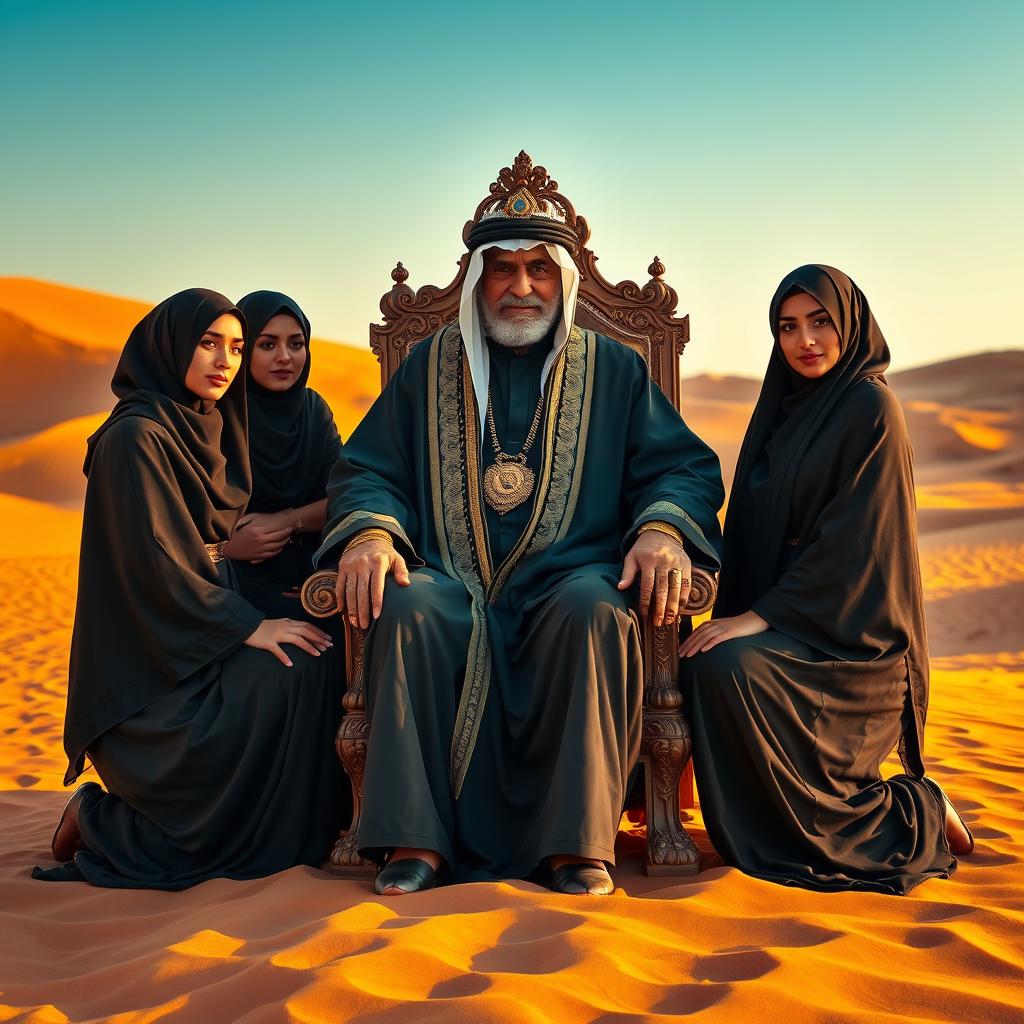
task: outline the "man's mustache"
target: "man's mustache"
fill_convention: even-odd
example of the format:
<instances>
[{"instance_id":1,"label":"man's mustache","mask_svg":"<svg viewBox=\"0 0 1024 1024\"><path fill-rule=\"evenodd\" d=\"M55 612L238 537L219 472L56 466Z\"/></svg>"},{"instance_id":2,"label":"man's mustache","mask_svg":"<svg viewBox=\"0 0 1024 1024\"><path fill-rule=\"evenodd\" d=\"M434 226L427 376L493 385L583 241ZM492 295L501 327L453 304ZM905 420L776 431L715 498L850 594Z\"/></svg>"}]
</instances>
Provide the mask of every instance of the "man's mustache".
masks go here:
<instances>
[{"instance_id":1,"label":"man's mustache","mask_svg":"<svg viewBox=\"0 0 1024 1024\"><path fill-rule=\"evenodd\" d=\"M536 296L517 297L509 295L505 295L498 300L497 307L499 310L507 307L528 308L543 308L543 302Z\"/></svg>"}]
</instances>

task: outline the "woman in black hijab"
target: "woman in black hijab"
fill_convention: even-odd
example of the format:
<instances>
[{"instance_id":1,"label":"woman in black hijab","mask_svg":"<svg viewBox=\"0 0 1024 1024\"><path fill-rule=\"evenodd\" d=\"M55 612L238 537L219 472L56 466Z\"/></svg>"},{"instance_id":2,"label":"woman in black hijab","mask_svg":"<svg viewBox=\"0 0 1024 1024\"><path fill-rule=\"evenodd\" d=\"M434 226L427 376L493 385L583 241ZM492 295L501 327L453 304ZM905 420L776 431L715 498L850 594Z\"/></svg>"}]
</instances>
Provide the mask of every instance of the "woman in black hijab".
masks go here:
<instances>
[{"instance_id":1,"label":"woman in black hijab","mask_svg":"<svg viewBox=\"0 0 1024 1024\"><path fill-rule=\"evenodd\" d=\"M911 448L899 403L885 383L889 350L862 292L845 274L831 267L809 264L790 273L775 292L769 316L775 343L761 392L741 450L725 527L725 554L714 618L697 628L680 648L685 705L693 734L696 777L708 835L725 861L763 879L825 890L856 889L903 894L928 877L947 877L974 842L935 782L924 777L923 734L928 693L928 657L917 543ZM880 764L897 744L906 773L883 782Z\"/></svg>"},{"instance_id":2,"label":"woman in black hijab","mask_svg":"<svg viewBox=\"0 0 1024 1024\"><path fill-rule=\"evenodd\" d=\"M52 841L55 859L68 864L36 875L51 880L80 879L111 887L180 889L213 877L249 878L323 860L340 824L342 781L332 742L341 693L339 664L326 634L305 622L268 619L235 591L231 564L221 553L248 499L251 484L246 433L244 316L216 292L190 288L160 304L131 331L111 383L119 402L89 442L85 466L88 478L64 740L69 762L65 785L81 775L88 755L108 791L90 781L75 791Z\"/></svg>"},{"instance_id":3,"label":"woman in black hijab","mask_svg":"<svg viewBox=\"0 0 1024 1024\"><path fill-rule=\"evenodd\" d=\"M248 324L251 351L248 367L249 458L254 482L248 508L224 551L235 563L242 595L267 615L308 618L297 596L303 582L313 571L312 556L318 546L326 512L326 486L330 471L341 452L341 442L330 409L322 397L306 385L311 367L309 322L297 304L285 294L257 290L238 302ZM318 622L340 644L343 636L340 617Z\"/></svg>"}]
</instances>

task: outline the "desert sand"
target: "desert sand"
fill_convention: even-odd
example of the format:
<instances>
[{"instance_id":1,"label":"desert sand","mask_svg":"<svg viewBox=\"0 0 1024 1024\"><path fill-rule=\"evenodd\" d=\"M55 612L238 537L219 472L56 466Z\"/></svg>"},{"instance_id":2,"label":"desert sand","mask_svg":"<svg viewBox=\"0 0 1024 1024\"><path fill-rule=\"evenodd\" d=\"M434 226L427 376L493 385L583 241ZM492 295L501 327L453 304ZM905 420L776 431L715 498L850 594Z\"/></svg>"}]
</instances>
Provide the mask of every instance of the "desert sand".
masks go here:
<instances>
[{"instance_id":1,"label":"desert sand","mask_svg":"<svg viewBox=\"0 0 1024 1024\"><path fill-rule=\"evenodd\" d=\"M302 867L255 882L212 881L180 894L98 890L84 884L48 885L28 878L32 865L49 863L48 842L63 800L61 733L76 582L84 440L111 400L86 371L101 354L106 387L118 347L146 305L37 282L0 280L0 351L6 355L36 337L52 371L49 405L29 389L10 390L0 436L0 633L0 1021L63 1022L247 1021L632 1022L683 1019L740 1022L1017 1022L1024 1019L1024 745L1024 418L1018 409L1024 370L1022 352L989 353L893 376L917 446L922 555L932 648L933 690L927 740L930 769L973 826L979 844L951 879L929 881L905 898L863 894L819 894L758 882L722 865L707 842L698 810L690 828L704 854L704 871L692 879L648 879L641 873L641 839L623 827L615 896L603 898L558 897L528 883L459 886L388 901L372 896L366 885ZM688 420L722 455L729 476L758 382L704 377L683 381ZM314 373L346 436L377 390L377 365L368 353L320 341L314 345Z\"/></svg>"}]
</instances>

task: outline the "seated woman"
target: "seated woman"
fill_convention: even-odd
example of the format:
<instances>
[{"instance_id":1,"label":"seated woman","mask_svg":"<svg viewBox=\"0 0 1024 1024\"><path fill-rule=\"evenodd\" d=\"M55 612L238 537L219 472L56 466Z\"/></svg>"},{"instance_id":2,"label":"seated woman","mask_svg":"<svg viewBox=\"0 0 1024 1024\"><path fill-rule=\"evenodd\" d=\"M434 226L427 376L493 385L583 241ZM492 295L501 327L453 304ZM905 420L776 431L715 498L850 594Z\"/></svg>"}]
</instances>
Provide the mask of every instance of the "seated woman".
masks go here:
<instances>
[{"instance_id":1,"label":"seated woman","mask_svg":"<svg viewBox=\"0 0 1024 1024\"><path fill-rule=\"evenodd\" d=\"M928 660L917 545L911 450L900 406L884 380L890 352L862 292L843 272L813 264L796 269L782 281L771 303L770 320L775 342L763 386L741 450L725 528L725 555L715 613L680 646L685 710L691 724L697 784L708 835L725 861L758 878L824 890L858 889L903 895L926 878L949 875L974 844L969 832L936 784L924 776L922 745L928 690ZM882 780L880 765L897 743L906 773Z\"/></svg>"},{"instance_id":2,"label":"seated woman","mask_svg":"<svg viewBox=\"0 0 1024 1024\"><path fill-rule=\"evenodd\" d=\"M64 740L69 762L65 785L82 774L87 754L106 787L85 782L69 801L53 839L53 855L64 867L34 874L49 880L79 879L111 887L181 889L213 877L251 878L323 860L341 822L343 781L332 743L341 693L340 668L327 635L307 622L267 618L234 590L231 564L221 553L249 496L250 474L246 436L244 318L228 299L214 292L191 288L160 304L131 331L111 384L120 401L88 443L85 470L88 478Z\"/></svg>"},{"instance_id":3,"label":"seated woman","mask_svg":"<svg viewBox=\"0 0 1024 1024\"><path fill-rule=\"evenodd\" d=\"M313 571L312 556L318 546L326 512L326 486L330 471L341 452L341 442L329 406L319 394L306 386L311 367L309 323L297 304L284 294L260 290L247 295L237 303L247 321L250 351L247 390L249 425L249 455L253 481L248 505L224 551L234 561L242 595L265 615L308 618L297 596L302 584ZM340 616L318 622L340 646L343 636Z\"/></svg>"}]
</instances>

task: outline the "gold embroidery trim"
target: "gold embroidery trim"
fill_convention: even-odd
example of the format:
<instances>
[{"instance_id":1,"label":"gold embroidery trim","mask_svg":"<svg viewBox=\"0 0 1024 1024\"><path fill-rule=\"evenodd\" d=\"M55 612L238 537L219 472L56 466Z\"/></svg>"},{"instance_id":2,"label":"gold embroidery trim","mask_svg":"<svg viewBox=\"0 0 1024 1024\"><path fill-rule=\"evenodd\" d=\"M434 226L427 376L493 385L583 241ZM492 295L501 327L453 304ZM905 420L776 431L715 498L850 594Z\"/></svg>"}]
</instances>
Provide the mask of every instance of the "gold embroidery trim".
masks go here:
<instances>
[{"instance_id":1,"label":"gold embroidery trim","mask_svg":"<svg viewBox=\"0 0 1024 1024\"><path fill-rule=\"evenodd\" d=\"M389 515L366 510L355 510L348 515L325 537L313 558L314 563L328 547L333 543L336 536L346 531L355 523L366 520L373 520L387 525L388 532L403 541L410 550L414 550L412 545L405 531L397 519Z\"/></svg>"},{"instance_id":2,"label":"gold embroidery trim","mask_svg":"<svg viewBox=\"0 0 1024 1024\"><path fill-rule=\"evenodd\" d=\"M583 372L583 394L579 428L576 443L576 453L572 473L572 482L565 511L561 525L554 539L555 544L564 539L571 525L580 490L587 447L595 378L597 339L593 332L585 332L586 360Z\"/></svg>"},{"instance_id":3,"label":"gold embroidery trim","mask_svg":"<svg viewBox=\"0 0 1024 1024\"><path fill-rule=\"evenodd\" d=\"M205 544L206 550L213 564L216 564L224 560L226 556L224 552L225 542L221 541L213 544Z\"/></svg>"},{"instance_id":4,"label":"gold embroidery trim","mask_svg":"<svg viewBox=\"0 0 1024 1024\"><path fill-rule=\"evenodd\" d=\"M481 507L480 443L477 431L479 419L469 362L464 353L464 348L460 346L462 369L462 406L465 411L466 498L482 585L486 589L490 583L491 571L485 519Z\"/></svg>"},{"instance_id":5,"label":"gold embroidery trim","mask_svg":"<svg viewBox=\"0 0 1024 1024\"><path fill-rule=\"evenodd\" d=\"M587 336L574 326L567 343L551 375L550 400L546 418L544 455L534 509L529 523L519 541L494 578L488 597L491 603L496 600L509 577L521 560L550 546L571 514L569 497L573 496L573 509L579 488L574 486L574 475L582 472L584 456L579 444L587 374L589 342Z\"/></svg>"},{"instance_id":6,"label":"gold embroidery trim","mask_svg":"<svg viewBox=\"0 0 1024 1024\"><path fill-rule=\"evenodd\" d=\"M477 492L479 488L479 455L474 440L472 464L467 451L468 435L475 438L476 414L474 405L460 394L464 357L461 335L456 324L439 333L431 349L428 409L433 414L429 426L432 483L436 526L443 559L450 574L465 585L471 598L472 629L467 656L466 672L456 718L451 751L450 776L454 797L459 797L474 749L489 686L491 670L490 646L480 562L474 556L467 489L471 475ZM486 559L486 547L476 553Z\"/></svg>"},{"instance_id":7,"label":"gold embroidery trim","mask_svg":"<svg viewBox=\"0 0 1024 1024\"><path fill-rule=\"evenodd\" d=\"M434 339L431 345L429 354L428 399L428 439L431 480L431 497L434 516L435 528L441 559L447 574L453 578L458 578L453 564L448 542L444 511L441 463L441 449L439 433L440 414L439 407L439 357L445 333L450 328L444 328Z\"/></svg>"}]
</instances>

